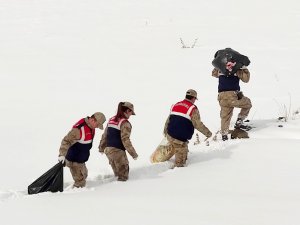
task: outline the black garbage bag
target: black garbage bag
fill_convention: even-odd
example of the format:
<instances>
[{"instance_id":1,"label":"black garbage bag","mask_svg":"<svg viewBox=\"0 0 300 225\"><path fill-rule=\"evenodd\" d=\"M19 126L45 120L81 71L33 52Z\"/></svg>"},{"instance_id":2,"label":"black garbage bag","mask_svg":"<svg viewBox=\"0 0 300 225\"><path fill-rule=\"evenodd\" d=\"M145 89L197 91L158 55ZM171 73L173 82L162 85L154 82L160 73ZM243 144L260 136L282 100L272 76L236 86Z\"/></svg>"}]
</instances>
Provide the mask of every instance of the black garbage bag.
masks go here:
<instances>
[{"instance_id":1,"label":"black garbage bag","mask_svg":"<svg viewBox=\"0 0 300 225\"><path fill-rule=\"evenodd\" d=\"M35 194L48 191L53 192L63 191L63 163L59 162L41 176L31 184L28 187L28 194Z\"/></svg>"},{"instance_id":2,"label":"black garbage bag","mask_svg":"<svg viewBox=\"0 0 300 225\"><path fill-rule=\"evenodd\" d=\"M230 48L224 48L226 49L219 50L215 53L214 58L213 62L212 60L212 65L219 70L225 75L234 75L237 71L239 69L250 64L250 60L247 56L243 55L236 51Z\"/></svg>"}]
</instances>

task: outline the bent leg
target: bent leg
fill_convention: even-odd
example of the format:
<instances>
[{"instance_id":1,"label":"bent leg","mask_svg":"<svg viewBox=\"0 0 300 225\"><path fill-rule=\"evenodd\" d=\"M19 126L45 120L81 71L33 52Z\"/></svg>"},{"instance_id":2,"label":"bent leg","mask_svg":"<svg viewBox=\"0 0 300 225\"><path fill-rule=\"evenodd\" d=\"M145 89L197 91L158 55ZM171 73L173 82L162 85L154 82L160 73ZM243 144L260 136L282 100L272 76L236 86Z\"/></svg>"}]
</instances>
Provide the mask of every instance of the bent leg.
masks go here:
<instances>
[{"instance_id":1,"label":"bent leg","mask_svg":"<svg viewBox=\"0 0 300 225\"><path fill-rule=\"evenodd\" d=\"M251 100L247 97L244 96L242 99L235 101L234 102L234 107L241 108L240 112L238 116L241 120L244 120L248 115L252 106Z\"/></svg>"}]
</instances>

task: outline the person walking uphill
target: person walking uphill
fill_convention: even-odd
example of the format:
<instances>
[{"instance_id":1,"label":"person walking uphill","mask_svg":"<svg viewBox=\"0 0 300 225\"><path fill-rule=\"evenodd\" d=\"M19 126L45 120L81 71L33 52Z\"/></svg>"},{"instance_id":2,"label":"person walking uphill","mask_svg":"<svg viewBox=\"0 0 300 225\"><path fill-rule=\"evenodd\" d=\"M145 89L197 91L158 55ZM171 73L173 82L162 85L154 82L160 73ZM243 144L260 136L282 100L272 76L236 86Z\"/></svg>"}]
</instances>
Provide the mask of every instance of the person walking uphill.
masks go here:
<instances>
[{"instance_id":1,"label":"person walking uphill","mask_svg":"<svg viewBox=\"0 0 300 225\"><path fill-rule=\"evenodd\" d=\"M250 98L244 96L240 90L239 81L241 80L246 83L249 82L250 77L250 73L248 69L244 66L242 68L237 70L237 72L232 75L225 75L218 69L214 68L211 75L219 79L218 90L218 98L219 104L221 108L220 114L221 120L221 130L222 140L224 141L228 140L228 135L230 123L233 113L233 109L236 107L241 109L234 127L238 129L248 130L251 128L243 123L244 119L247 117L252 106Z\"/></svg>"},{"instance_id":2,"label":"person walking uphill","mask_svg":"<svg viewBox=\"0 0 300 225\"><path fill-rule=\"evenodd\" d=\"M197 93L194 89L189 89L186 93L185 100L178 102L172 106L170 114L167 119L165 125L164 130L164 134L167 138L172 147L175 151L175 167L183 167L186 163L188 151L188 142L192 137L195 129L202 133L207 137L211 137L212 135L211 131L201 122L200 115L198 108L194 104L197 99Z\"/></svg>"},{"instance_id":3,"label":"person walking uphill","mask_svg":"<svg viewBox=\"0 0 300 225\"><path fill-rule=\"evenodd\" d=\"M134 108L133 104L129 102L120 102L118 106L117 114L110 119L105 129L100 142L99 147L99 153L105 153L113 170L115 176L118 177L118 181L125 181L128 179L129 169L129 162L126 154L126 150L131 156L135 161L138 157L138 156L130 140L131 131L132 127L128 120L131 115L135 115Z\"/></svg>"},{"instance_id":4,"label":"person walking uphill","mask_svg":"<svg viewBox=\"0 0 300 225\"><path fill-rule=\"evenodd\" d=\"M90 154L90 150L92 147L93 140L95 133L95 128L103 129L103 125L106 120L104 114L100 112L95 112L91 117L87 117L80 120L74 125L67 135L63 139L59 151L59 155L58 160L63 163L66 163L66 166L69 167L71 173L74 180L73 187L79 188L80 187L84 187L86 184L86 179L88 175L88 171L84 162L88 161Z\"/></svg>"}]
</instances>

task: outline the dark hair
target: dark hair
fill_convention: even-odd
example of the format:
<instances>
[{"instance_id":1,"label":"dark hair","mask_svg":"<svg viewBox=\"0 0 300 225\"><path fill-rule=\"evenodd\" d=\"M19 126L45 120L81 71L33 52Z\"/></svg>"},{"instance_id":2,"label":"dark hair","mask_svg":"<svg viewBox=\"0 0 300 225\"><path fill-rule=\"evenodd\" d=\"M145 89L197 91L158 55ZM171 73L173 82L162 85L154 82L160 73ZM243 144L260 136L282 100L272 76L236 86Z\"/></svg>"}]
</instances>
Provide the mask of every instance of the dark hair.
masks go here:
<instances>
[{"instance_id":1,"label":"dark hair","mask_svg":"<svg viewBox=\"0 0 300 225\"><path fill-rule=\"evenodd\" d=\"M186 95L186 97L185 98L189 100L193 100L191 99L196 98L190 95Z\"/></svg>"},{"instance_id":2,"label":"dark hair","mask_svg":"<svg viewBox=\"0 0 300 225\"><path fill-rule=\"evenodd\" d=\"M124 102L120 102L118 105L117 113L114 119L115 122L116 120L116 122L120 119L124 117L124 112L129 108L124 106Z\"/></svg>"}]
</instances>

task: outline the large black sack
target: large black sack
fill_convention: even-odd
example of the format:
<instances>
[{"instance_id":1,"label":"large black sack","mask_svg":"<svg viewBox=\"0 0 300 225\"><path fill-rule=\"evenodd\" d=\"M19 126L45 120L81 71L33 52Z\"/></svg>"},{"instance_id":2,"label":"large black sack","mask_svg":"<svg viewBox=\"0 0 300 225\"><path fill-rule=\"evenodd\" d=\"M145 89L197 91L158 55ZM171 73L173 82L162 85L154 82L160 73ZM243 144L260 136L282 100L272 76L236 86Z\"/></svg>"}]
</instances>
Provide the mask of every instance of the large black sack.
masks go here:
<instances>
[{"instance_id":1,"label":"large black sack","mask_svg":"<svg viewBox=\"0 0 300 225\"><path fill-rule=\"evenodd\" d=\"M226 49L219 50L215 53L214 58L213 62L212 60L212 65L226 75L232 75L236 73L238 69L242 68L243 66L247 66L250 64L250 60L247 56L243 55L236 51L230 48L224 48ZM228 64L230 64L234 65L229 71L228 69Z\"/></svg>"},{"instance_id":2,"label":"large black sack","mask_svg":"<svg viewBox=\"0 0 300 225\"><path fill-rule=\"evenodd\" d=\"M59 162L41 176L31 184L28 187L28 194L35 194L48 191L53 192L63 191L63 163Z\"/></svg>"}]
</instances>

